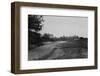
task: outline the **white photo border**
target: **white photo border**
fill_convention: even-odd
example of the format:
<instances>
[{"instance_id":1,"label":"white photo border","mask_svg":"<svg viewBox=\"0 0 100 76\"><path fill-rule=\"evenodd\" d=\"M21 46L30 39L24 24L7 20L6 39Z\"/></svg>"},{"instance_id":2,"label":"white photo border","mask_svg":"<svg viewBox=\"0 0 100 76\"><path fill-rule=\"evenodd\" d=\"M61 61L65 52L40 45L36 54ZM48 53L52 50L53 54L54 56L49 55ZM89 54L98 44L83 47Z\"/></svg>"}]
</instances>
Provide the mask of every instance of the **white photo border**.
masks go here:
<instances>
[{"instance_id":1,"label":"white photo border","mask_svg":"<svg viewBox=\"0 0 100 76\"><path fill-rule=\"evenodd\" d=\"M95 60L94 57L95 59L94 54L95 52L94 47L95 49L94 44L95 44L94 41L94 36L96 35L94 33L95 29L94 31L95 21L94 23L95 19L94 21L95 17L94 19L95 15L93 14L95 14L94 10L86 10L70 9L64 9L58 8L60 9L54 8L34 7L30 7L22 6L20 9L20 68L21 70L34 69L52 68L68 67L72 67L85 66L93 66L95 65L94 60ZM28 61L28 14L37 15L49 15L64 16L75 16L88 17L88 58L86 59L71 59L57 60L53 60L37 61Z\"/></svg>"}]
</instances>

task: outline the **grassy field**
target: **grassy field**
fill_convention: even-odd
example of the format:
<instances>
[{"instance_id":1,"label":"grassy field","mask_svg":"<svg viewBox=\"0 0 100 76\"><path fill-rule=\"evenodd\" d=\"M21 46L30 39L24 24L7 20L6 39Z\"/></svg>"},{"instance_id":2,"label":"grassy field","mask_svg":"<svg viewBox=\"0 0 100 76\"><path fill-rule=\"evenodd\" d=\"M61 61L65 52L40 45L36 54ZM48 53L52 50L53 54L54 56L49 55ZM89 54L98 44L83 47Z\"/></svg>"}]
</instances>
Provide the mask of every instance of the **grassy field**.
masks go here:
<instances>
[{"instance_id":1,"label":"grassy field","mask_svg":"<svg viewBox=\"0 0 100 76\"><path fill-rule=\"evenodd\" d=\"M74 59L83 58L87 58L88 56L88 49L87 45L88 43L87 42L89 41L85 40L69 40L67 41L63 41L49 42L45 42L45 44L43 45L30 50L28 53L28 60L46 60L61 59Z\"/></svg>"}]
</instances>

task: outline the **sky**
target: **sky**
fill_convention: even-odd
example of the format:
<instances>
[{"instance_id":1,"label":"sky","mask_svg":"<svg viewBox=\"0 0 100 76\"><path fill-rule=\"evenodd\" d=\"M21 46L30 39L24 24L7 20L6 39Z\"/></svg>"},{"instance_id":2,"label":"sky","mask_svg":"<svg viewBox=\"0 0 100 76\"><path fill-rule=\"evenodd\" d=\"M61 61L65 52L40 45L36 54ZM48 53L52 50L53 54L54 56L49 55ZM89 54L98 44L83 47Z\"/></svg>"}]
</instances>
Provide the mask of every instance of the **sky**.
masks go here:
<instances>
[{"instance_id":1,"label":"sky","mask_svg":"<svg viewBox=\"0 0 100 76\"><path fill-rule=\"evenodd\" d=\"M88 35L88 18L86 17L77 17L71 16L73 17L69 16L43 16L44 21L43 24L44 24L42 28L42 31L39 32L43 34L45 33L49 33L52 34L57 37L64 36L71 36L76 35L80 37L88 37L87 33Z\"/></svg>"}]
</instances>

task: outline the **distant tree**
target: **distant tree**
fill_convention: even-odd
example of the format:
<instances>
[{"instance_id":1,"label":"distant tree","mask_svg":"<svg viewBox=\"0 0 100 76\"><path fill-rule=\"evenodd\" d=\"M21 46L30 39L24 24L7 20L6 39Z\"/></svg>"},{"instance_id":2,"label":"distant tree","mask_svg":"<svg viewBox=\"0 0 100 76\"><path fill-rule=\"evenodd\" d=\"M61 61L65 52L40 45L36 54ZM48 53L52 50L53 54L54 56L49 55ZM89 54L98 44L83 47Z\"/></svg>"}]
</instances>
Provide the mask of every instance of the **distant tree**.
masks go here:
<instances>
[{"instance_id":1,"label":"distant tree","mask_svg":"<svg viewBox=\"0 0 100 76\"><path fill-rule=\"evenodd\" d=\"M40 35L39 31L42 30L42 25L43 27L42 21L43 23L43 17L39 15L28 15L28 42L29 46L31 44L36 44L37 45L41 43L41 33Z\"/></svg>"},{"instance_id":2,"label":"distant tree","mask_svg":"<svg viewBox=\"0 0 100 76\"><path fill-rule=\"evenodd\" d=\"M48 33L45 33L42 37L43 41L52 41L53 39L53 35Z\"/></svg>"}]
</instances>

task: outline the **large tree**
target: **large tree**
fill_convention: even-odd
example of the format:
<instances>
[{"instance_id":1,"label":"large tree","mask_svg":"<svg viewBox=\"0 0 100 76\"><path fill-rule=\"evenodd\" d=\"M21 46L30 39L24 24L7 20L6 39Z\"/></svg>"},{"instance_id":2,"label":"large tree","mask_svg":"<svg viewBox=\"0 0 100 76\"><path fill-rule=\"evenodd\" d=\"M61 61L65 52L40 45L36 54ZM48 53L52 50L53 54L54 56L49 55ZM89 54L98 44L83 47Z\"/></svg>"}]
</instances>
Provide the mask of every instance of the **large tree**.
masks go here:
<instances>
[{"instance_id":1,"label":"large tree","mask_svg":"<svg viewBox=\"0 0 100 76\"><path fill-rule=\"evenodd\" d=\"M33 44L38 45L41 43L41 33L40 35L39 31L42 30L42 25L43 27L42 21L43 23L43 17L39 15L28 15L28 41L29 45Z\"/></svg>"}]
</instances>

